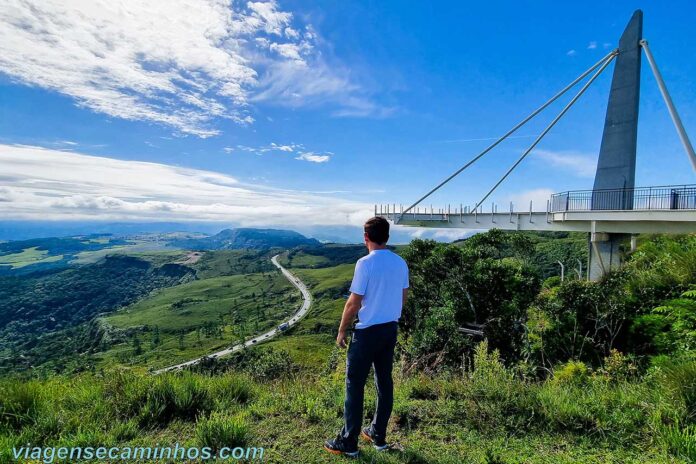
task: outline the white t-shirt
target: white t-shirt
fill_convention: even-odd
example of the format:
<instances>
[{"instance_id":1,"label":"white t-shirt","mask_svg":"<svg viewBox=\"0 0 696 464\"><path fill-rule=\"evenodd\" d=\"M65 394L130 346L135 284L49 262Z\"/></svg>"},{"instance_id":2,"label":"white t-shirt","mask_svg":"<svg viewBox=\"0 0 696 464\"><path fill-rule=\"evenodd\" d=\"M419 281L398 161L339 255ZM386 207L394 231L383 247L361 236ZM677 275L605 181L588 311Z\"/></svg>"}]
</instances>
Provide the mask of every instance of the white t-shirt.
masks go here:
<instances>
[{"instance_id":1,"label":"white t-shirt","mask_svg":"<svg viewBox=\"0 0 696 464\"><path fill-rule=\"evenodd\" d=\"M395 321L400 319L403 301L403 289L409 288L409 272L406 262L398 255L387 249L373 250L373 251L357 261L350 292L363 296L362 305L358 315L359 322L355 325L357 329L362 329L373 325Z\"/></svg>"}]
</instances>

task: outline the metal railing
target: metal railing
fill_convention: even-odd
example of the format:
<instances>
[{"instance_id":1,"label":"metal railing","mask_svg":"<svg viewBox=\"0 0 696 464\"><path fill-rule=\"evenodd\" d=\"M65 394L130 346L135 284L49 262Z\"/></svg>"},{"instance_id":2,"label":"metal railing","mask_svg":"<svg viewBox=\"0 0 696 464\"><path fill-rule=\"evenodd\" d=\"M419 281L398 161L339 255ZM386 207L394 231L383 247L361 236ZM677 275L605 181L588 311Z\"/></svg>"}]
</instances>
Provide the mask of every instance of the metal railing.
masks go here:
<instances>
[{"instance_id":1,"label":"metal railing","mask_svg":"<svg viewBox=\"0 0 696 464\"><path fill-rule=\"evenodd\" d=\"M664 186L616 189L569 191L552 195L550 208L551 212L608 210L685 210L696 209L696 185L680 185L678 186Z\"/></svg>"}]
</instances>

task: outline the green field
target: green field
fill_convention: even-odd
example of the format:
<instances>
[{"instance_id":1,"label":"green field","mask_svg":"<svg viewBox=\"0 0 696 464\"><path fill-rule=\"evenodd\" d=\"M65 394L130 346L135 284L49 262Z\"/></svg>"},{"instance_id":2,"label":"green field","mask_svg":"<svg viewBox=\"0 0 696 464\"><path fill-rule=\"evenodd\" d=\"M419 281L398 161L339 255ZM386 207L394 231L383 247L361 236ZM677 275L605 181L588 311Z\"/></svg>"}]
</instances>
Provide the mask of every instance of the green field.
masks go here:
<instances>
[{"instance_id":1,"label":"green field","mask_svg":"<svg viewBox=\"0 0 696 464\"><path fill-rule=\"evenodd\" d=\"M158 245L148 241L133 241L133 244L123 245L117 245L93 251L85 251L75 254L70 264L92 264L98 262L107 256L117 254L137 256L150 256L157 255L169 258L176 258L184 255L185 253L179 250L164 250L164 245ZM108 242L99 241L97 243L103 244Z\"/></svg>"},{"instance_id":2,"label":"green field","mask_svg":"<svg viewBox=\"0 0 696 464\"><path fill-rule=\"evenodd\" d=\"M298 252L290 257L288 253L284 253L279 260L282 265L286 267L307 268L311 268L325 266L329 264L330 260L323 256L318 256L300 252Z\"/></svg>"},{"instance_id":3,"label":"green field","mask_svg":"<svg viewBox=\"0 0 696 464\"><path fill-rule=\"evenodd\" d=\"M345 264L334 267L317 269L291 269L309 288L314 298L312 306L305 318L279 338L268 342L269 346L287 351L295 362L308 369L315 371L323 368L334 346L336 333L344 305L348 287L352 278L354 268L354 264Z\"/></svg>"},{"instance_id":4,"label":"green field","mask_svg":"<svg viewBox=\"0 0 696 464\"><path fill-rule=\"evenodd\" d=\"M279 272L264 273L226 276L204 279L160 290L155 294L102 319L104 323L123 333L129 333L128 341L114 346L105 353L97 355L101 360L100 364L122 363L155 367L161 367L201 356L230 346L252 335L268 330L287 318L300 307L300 295Z\"/></svg>"},{"instance_id":5,"label":"green field","mask_svg":"<svg viewBox=\"0 0 696 464\"><path fill-rule=\"evenodd\" d=\"M49 252L46 250L39 250L38 247L29 247L18 253L0 255L0 266L5 265L9 266L13 269L19 269L33 264L57 262L63 259L63 255L59 255L49 256Z\"/></svg>"}]
</instances>

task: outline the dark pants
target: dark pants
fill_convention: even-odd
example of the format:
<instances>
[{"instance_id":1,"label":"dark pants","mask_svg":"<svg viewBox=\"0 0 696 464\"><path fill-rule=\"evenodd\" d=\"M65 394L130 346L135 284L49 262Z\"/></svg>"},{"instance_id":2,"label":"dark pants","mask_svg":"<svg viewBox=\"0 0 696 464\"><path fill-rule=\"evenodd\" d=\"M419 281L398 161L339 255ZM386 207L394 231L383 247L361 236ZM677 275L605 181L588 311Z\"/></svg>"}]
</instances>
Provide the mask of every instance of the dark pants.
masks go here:
<instances>
[{"instance_id":1,"label":"dark pants","mask_svg":"<svg viewBox=\"0 0 696 464\"><path fill-rule=\"evenodd\" d=\"M361 430L363 415L364 387L371 366L374 366L374 374L377 391L377 406L372 422L373 435L378 439L386 439L386 430L393 404L393 390L392 371L394 351L397 337L397 321L355 330L347 354L346 397L344 407L344 416L345 424L341 433L344 440L350 444L356 444Z\"/></svg>"}]
</instances>

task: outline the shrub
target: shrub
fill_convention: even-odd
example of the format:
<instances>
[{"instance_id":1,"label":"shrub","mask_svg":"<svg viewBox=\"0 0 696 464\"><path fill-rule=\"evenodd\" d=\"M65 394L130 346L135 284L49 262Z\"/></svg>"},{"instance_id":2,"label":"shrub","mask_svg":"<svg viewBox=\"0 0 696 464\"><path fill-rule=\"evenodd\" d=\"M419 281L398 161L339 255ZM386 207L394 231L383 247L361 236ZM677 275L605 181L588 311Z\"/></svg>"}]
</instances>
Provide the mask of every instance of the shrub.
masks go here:
<instances>
[{"instance_id":1,"label":"shrub","mask_svg":"<svg viewBox=\"0 0 696 464\"><path fill-rule=\"evenodd\" d=\"M209 417L199 420L196 427L196 435L197 441L200 446L206 446L218 451L222 447L234 448L246 446L249 434L249 428L244 416L240 415L229 416L223 413L214 412Z\"/></svg>"},{"instance_id":2,"label":"shrub","mask_svg":"<svg viewBox=\"0 0 696 464\"><path fill-rule=\"evenodd\" d=\"M471 376L474 381L489 385L502 381L507 381L511 377L506 370L500 358L500 353L496 350L489 352L488 347L488 341L484 340L475 347L473 359L474 367Z\"/></svg>"},{"instance_id":3,"label":"shrub","mask_svg":"<svg viewBox=\"0 0 696 464\"><path fill-rule=\"evenodd\" d=\"M287 351L283 350L276 350L270 349L264 351L256 360L254 364L249 367L249 372L255 379L266 381L276 379L293 373L297 367Z\"/></svg>"},{"instance_id":4,"label":"shrub","mask_svg":"<svg viewBox=\"0 0 696 464\"><path fill-rule=\"evenodd\" d=\"M626 355L617 350L612 349L609 355L604 360L602 368L597 372L610 381L618 381L631 379L636 377L638 373L638 369L633 356Z\"/></svg>"},{"instance_id":5,"label":"shrub","mask_svg":"<svg viewBox=\"0 0 696 464\"><path fill-rule=\"evenodd\" d=\"M587 382L589 375L589 370L585 363L578 361L569 361L553 371L553 382L561 384L570 384L581 385Z\"/></svg>"}]
</instances>

